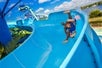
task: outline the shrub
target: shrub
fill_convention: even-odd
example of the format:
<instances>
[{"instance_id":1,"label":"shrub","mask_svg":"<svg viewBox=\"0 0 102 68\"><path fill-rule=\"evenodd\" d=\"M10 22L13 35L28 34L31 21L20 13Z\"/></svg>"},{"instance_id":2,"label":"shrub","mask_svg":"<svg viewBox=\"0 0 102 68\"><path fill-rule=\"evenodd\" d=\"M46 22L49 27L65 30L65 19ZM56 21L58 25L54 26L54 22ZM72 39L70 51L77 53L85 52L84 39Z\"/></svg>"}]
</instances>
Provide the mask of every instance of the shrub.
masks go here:
<instances>
[{"instance_id":1,"label":"shrub","mask_svg":"<svg viewBox=\"0 0 102 68\"><path fill-rule=\"evenodd\" d=\"M12 34L12 38L11 43L10 41L6 47L2 47L4 46L0 43L0 59L2 59L4 57L12 51L20 45L18 44L22 44L20 43L18 43L20 39L24 38L25 36L29 37L26 35L30 35L32 33L30 31L19 29L21 28L10 28L10 30Z\"/></svg>"},{"instance_id":2,"label":"shrub","mask_svg":"<svg viewBox=\"0 0 102 68\"><path fill-rule=\"evenodd\" d=\"M102 12L101 11L97 9L98 10L94 10L90 12L89 17L92 18L102 16Z\"/></svg>"}]
</instances>

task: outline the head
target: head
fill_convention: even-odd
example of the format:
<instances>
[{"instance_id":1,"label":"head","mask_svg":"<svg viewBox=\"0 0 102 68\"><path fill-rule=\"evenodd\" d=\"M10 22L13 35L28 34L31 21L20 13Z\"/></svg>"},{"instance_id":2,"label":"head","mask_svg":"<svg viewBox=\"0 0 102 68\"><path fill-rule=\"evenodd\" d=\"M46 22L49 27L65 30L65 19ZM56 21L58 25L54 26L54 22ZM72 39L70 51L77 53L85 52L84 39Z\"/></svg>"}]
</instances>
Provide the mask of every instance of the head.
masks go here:
<instances>
[{"instance_id":1,"label":"head","mask_svg":"<svg viewBox=\"0 0 102 68\"><path fill-rule=\"evenodd\" d=\"M70 28L71 26L70 27L70 22L67 21L65 25L65 27L66 27Z\"/></svg>"}]
</instances>

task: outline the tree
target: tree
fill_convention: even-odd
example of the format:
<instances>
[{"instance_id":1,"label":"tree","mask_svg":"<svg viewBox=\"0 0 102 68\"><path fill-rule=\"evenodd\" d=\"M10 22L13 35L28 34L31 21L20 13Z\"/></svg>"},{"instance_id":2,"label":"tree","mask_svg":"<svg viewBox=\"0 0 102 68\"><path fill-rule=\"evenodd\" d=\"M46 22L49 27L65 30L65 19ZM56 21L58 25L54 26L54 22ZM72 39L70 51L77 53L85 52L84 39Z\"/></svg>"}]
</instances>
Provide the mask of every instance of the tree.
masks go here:
<instances>
[{"instance_id":1,"label":"tree","mask_svg":"<svg viewBox=\"0 0 102 68\"><path fill-rule=\"evenodd\" d=\"M102 12L98 9L96 10L94 10L90 12L89 17L91 18L98 17L102 15Z\"/></svg>"}]
</instances>

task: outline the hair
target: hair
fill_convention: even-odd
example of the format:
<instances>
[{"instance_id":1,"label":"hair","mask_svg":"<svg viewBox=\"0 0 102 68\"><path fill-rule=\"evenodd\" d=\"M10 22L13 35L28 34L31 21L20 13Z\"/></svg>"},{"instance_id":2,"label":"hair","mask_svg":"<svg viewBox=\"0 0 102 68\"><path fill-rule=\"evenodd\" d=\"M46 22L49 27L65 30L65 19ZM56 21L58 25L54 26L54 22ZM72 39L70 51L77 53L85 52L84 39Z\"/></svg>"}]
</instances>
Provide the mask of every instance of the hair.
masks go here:
<instances>
[{"instance_id":1,"label":"hair","mask_svg":"<svg viewBox=\"0 0 102 68\"><path fill-rule=\"evenodd\" d=\"M70 21L66 21L66 24L70 24L71 22Z\"/></svg>"},{"instance_id":2,"label":"hair","mask_svg":"<svg viewBox=\"0 0 102 68\"><path fill-rule=\"evenodd\" d=\"M65 27L68 25L70 25L70 22L67 21L65 25Z\"/></svg>"}]
</instances>

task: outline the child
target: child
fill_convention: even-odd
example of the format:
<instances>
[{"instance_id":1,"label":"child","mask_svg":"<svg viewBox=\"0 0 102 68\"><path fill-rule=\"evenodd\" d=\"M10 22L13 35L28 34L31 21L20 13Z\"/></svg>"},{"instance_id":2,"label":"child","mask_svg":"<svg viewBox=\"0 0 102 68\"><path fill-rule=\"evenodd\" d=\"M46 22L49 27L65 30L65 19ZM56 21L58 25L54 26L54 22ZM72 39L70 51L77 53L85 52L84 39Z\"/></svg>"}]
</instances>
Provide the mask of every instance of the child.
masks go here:
<instances>
[{"instance_id":1,"label":"child","mask_svg":"<svg viewBox=\"0 0 102 68\"><path fill-rule=\"evenodd\" d=\"M76 32L75 28L76 30L75 20L74 19L70 19L65 23L63 23L64 27L64 30L66 34L66 38L64 42L67 42L69 37L74 37L76 33Z\"/></svg>"},{"instance_id":2,"label":"child","mask_svg":"<svg viewBox=\"0 0 102 68\"><path fill-rule=\"evenodd\" d=\"M76 20L77 19L72 19L72 17L70 13L70 11L67 11L69 18L66 23L63 23L64 27L64 30L66 34L66 38L64 42L68 42L68 38L70 37L74 37L76 33L76 22L75 24Z\"/></svg>"}]
</instances>

